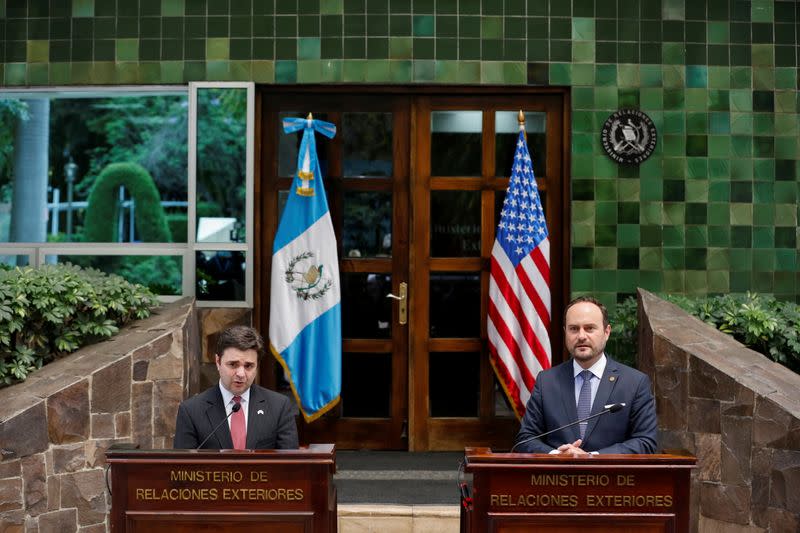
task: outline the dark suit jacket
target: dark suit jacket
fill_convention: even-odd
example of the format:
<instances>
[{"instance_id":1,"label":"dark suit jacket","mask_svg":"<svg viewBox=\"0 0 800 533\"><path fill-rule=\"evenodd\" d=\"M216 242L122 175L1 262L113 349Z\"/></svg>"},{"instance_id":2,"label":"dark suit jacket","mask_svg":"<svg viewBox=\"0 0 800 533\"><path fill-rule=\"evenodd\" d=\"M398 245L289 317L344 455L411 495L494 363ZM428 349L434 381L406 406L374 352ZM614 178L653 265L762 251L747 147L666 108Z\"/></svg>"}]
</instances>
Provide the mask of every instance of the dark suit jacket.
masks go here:
<instances>
[{"instance_id":1,"label":"dark suit jacket","mask_svg":"<svg viewBox=\"0 0 800 533\"><path fill-rule=\"evenodd\" d=\"M651 382L645 374L615 361L607 356L607 363L592 406L591 414L602 411L605 404L623 403L627 405L618 412L604 414L589 421L581 448L587 452L596 451L603 454L624 453L655 453L657 445L657 423L655 401L651 391ZM573 374L573 363L572 359L539 373L516 439L520 444L515 450L540 453L547 453L565 443L571 443L580 438L578 424L565 428L545 437L522 444L527 439L577 420L577 408L575 398L575 380Z\"/></svg>"},{"instance_id":2,"label":"dark suit jacket","mask_svg":"<svg viewBox=\"0 0 800 533\"><path fill-rule=\"evenodd\" d=\"M248 410L246 448L251 449L293 449L298 447L298 436L291 401L285 396L255 384L251 386ZM213 432L215 427L225 419L226 413L222 395L218 383L205 391L181 403L178 409L173 447L177 449L194 449ZM203 446L204 449L232 449L233 445L228 422L222 424Z\"/></svg>"}]
</instances>

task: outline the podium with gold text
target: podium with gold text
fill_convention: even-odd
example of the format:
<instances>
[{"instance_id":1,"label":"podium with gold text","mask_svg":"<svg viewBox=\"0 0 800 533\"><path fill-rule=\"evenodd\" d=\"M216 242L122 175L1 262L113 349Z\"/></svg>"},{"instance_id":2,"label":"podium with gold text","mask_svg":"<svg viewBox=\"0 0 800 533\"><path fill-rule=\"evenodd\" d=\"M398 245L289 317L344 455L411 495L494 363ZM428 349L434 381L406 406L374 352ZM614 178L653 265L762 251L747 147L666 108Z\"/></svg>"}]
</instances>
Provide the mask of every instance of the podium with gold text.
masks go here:
<instances>
[{"instance_id":1,"label":"podium with gold text","mask_svg":"<svg viewBox=\"0 0 800 533\"><path fill-rule=\"evenodd\" d=\"M335 471L335 447L331 444L312 445L307 448L292 450L109 450L106 455L111 474L112 505L110 523L112 532L185 533L197 531L234 532L256 532L269 531L313 533L333 532L337 530L337 497L332 478Z\"/></svg>"},{"instance_id":2,"label":"podium with gold text","mask_svg":"<svg viewBox=\"0 0 800 533\"><path fill-rule=\"evenodd\" d=\"M494 453L488 448L469 448L465 449L465 471L473 476L471 497L462 500L461 532L523 532L532 531L548 533L582 532L675 533L689 531L690 475L696 461L695 457L674 455L597 455L586 458L573 458L542 454Z\"/></svg>"}]
</instances>

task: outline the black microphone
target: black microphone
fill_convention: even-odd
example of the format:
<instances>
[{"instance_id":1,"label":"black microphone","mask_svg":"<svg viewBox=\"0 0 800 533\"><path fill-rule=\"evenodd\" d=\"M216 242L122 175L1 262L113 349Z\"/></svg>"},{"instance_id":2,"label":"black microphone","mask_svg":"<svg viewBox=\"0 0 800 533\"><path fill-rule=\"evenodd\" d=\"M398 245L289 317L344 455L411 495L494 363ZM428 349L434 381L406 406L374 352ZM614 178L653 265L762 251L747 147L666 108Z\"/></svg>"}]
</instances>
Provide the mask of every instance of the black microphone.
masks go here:
<instances>
[{"instance_id":1,"label":"black microphone","mask_svg":"<svg viewBox=\"0 0 800 533\"><path fill-rule=\"evenodd\" d=\"M199 450L221 426L224 422L225 423L232 414L238 412L241 408L241 404L235 402L231 409L231 411L223 420L219 422L213 430L194 450Z\"/></svg>"},{"instance_id":2,"label":"black microphone","mask_svg":"<svg viewBox=\"0 0 800 533\"><path fill-rule=\"evenodd\" d=\"M619 411L627 404L623 403L615 403L613 404L604 405L604 410L589 416L585 418L574 421L554 429L526 439L514 444L509 453L513 453L516 448L521 445L548 435L571 426L582 423L594 418L598 417L607 413L614 413Z\"/></svg>"}]
</instances>

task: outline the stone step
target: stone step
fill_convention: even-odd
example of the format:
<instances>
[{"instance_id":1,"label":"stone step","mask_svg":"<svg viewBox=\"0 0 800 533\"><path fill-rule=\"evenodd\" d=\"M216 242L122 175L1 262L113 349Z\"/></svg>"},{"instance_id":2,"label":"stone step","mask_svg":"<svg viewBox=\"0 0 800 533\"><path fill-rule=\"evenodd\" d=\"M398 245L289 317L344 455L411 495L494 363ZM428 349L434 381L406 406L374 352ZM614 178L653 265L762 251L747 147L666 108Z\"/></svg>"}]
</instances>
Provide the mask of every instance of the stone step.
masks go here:
<instances>
[{"instance_id":1,"label":"stone step","mask_svg":"<svg viewBox=\"0 0 800 533\"><path fill-rule=\"evenodd\" d=\"M338 533L459 533L459 507L455 505L407 505L339 504L338 509Z\"/></svg>"}]
</instances>

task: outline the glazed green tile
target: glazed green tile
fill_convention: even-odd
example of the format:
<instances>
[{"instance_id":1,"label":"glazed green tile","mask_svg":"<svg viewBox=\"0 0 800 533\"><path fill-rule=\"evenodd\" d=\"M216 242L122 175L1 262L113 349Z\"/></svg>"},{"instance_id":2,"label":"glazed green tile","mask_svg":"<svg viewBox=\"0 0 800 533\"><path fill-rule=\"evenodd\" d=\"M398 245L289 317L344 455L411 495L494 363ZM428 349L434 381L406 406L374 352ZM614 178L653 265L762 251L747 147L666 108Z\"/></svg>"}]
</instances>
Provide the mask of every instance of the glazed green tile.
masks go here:
<instances>
[{"instance_id":1,"label":"glazed green tile","mask_svg":"<svg viewBox=\"0 0 800 533\"><path fill-rule=\"evenodd\" d=\"M709 114L706 113L690 112L686 114L686 132L689 134L698 134L707 133L708 131Z\"/></svg>"},{"instance_id":2,"label":"glazed green tile","mask_svg":"<svg viewBox=\"0 0 800 533\"><path fill-rule=\"evenodd\" d=\"M731 244L731 230L730 226L708 226L708 245L714 247L710 250L716 250L708 255L712 262L708 268L728 268L728 259L729 253L728 248Z\"/></svg>"},{"instance_id":3,"label":"glazed green tile","mask_svg":"<svg viewBox=\"0 0 800 533\"><path fill-rule=\"evenodd\" d=\"M135 77L135 73L130 73L129 68L123 75L122 66L123 64L116 65L113 61L102 61L92 63L89 70L89 75L92 83L103 84L111 84L125 79L125 74L131 77ZM128 63L124 65L131 65Z\"/></svg>"},{"instance_id":4,"label":"glazed green tile","mask_svg":"<svg viewBox=\"0 0 800 533\"><path fill-rule=\"evenodd\" d=\"M686 60L685 53L685 47L684 43L678 43L666 42L662 44L662 62L667 65L684 65Z\"/></svg>"},{"instance_id":5,"label":"glazed green tile","mask_svg":"<svg viewBox=\"0 0 800 533\"><path fill-rule=\"evenodd\" d=\"M594 89L594 108L600 110L607 110L612 111L617 109L618 105L618 90L614 87L601 87Z\"/></svg>"},{"instance_id":6,"label":"glazed green tile","mask_svg":"<svg viewBox=\"0 0 800 533\"><path fill-rule=\"evenodd\" d=\"M363 60L349 59L343 61L343 67L342 71L343 75L343 81L348 82L364 82L366 78L367 61Z\"/></svg>"},{"instance_id":7,"label":"glazed green tile","mask_svg":"<svg viewBox=\"0 0 800 533\"><path fill-rule=\"evenodd\" d=\"M764 181L774 182L776 174L775 163L775 159L755 159L753 162L753 176L755 180L763 182ZM764 185L756 183L755 186Z\"/></svg>"},{"instance_id":8,"label":"glazed green tile","mask_svg":"<svg viewBox=\"0 0 800 533\"><path fill-rule=\"evenodd\" d=\"M640 191L640 182L637 180L623 180L619 182L618 193L619 198L621 201L632 202L636 202L637 208L639 207Z\"/></svg>"},{"instance_id":9,"label":"glazed green tile","mask_svg":"<svg viewBox=\"0 0 800 533\"><path fill-rule=\"evenodd\" d=\"M435 78L435 61L427 60L415 60L413 63L413 78L415 82L420 82L433 81Z\"/></svg>"},{"instance_id":10,"label":"glazed green tile","mask_svg":"<svg viewBox=\"0 0 800 533\"><path fill-rule=\"evenodd\" d=\"M321 41L319 38L306 37L297 39L297 60L318 60L321 56ZM298 67L298 75L300 74L300 70Z\"/></svg>"},{"instance_id":11,"label":"glazed green tile","mask_svg":"<svg viewBox=\"0 0 800 533\"><path fill-rule=\"evenodd\" d=\"M677 200L683 198L672 197L668 195L669 191L679 191L682 189L675 189L675 185L679 187L682 182L682 179L686 177L686 157L666 157L666 153L662 161L664 177L673 180L678 177L678 180L669 187L666 186L670 182L665 182L665 199L670 200ZM682 143L685 144L685 137Z\"/></svg>"},{"instance_id":12,"label":"glazed green tile","mask_svg":"<svg viewBox=\"0 0 800 533\"><path fill-rule=\"evenodd\" d=\"M297 83L317 83L322 82L321 61L308 59L306 60L299 59L296 63L297 67Z\"/></svg>"},{"instance_id":13,"label":"glazed green tile","mask_svg":"<svg viewBox=\"0 0 800 533\"><path fill-rule=\"evenodd\" d=\"M26 61L29 63L45 63L49 61L49 41L45 40L28 40L26 48Z\"/></svg>"},{"instance_id":14,"label":"glazed green tile","mask_svg":"<svg viewBox=\"0 0 800 533\"><path fill-rule=\"evenodd\" d=\"M457 79L458 83L480 83L481 63L478 61L458 61L458 77Z\"/></svg>"},{"instance_id":15,"label":"glazed green tile","mask_svg":"<svg viewBox=\"0 0 800 533\"><path fill-rule=\"evenodd\" d=\"M387 82L391 77L391 69L390 62L386 60L367 60L366 75L365 81L370 83Z\"/></svg>"},{"instance_id":16,"label":"glazed green tile","mask_svg":"<svg viewBox=\"0 0 800 533\"><path fill-rule=\"evenodd\" d=\"M685 107L685 91L680 89L664 89L664 110L683 110Z\"/></svg>"},{"instance_id":17,"label":"glazed green tile","mask_svg":"<svg viewBox=\"0 0 800 533\"><path fill-rule=\"evenodd\" d=\"M617 246L616 231L616 226L614 225L597 224L594 228L594 238L596 246Z\"/></svg>"},{"instance_id":18,"label":"glazed green tile","mask_svg":"<svg viewBox=\"0 0 800 533\"><path fill-rule=\"evenodd\" d=\"M435 51L437 60L458 60L458 41L454 38L440 38L436 40ZM388 46L388 40L387 42L387 48ZM368 45L368 51L369 49L369 43Z\"/></svg>"},{"instance_id":19,"label":"glazed green tile","mask_svg":"<svg viewBox=\"0 0 800 533\"><path fill-rule=\"evenodd\" d=\"M731 86L730 79L730 67L714 66L708 66L708 84L709 88L726 89Z\"/></svg>"},{"instance_id":20,"label":"glazed green tile","mask_svg":"<svg viewBox=\"0 0 800 533\"><path fill-rule=\"evenodd\" d=\"M503 35L503 21L502 17L487 17L489 16L480 18L480 37L484 39L502 39Z\"/></svg>"},{"instance_id":21,"label":"glazed green tile","mask_svg":"<svg viewBox=\"0 0 800 533\"><path fill-rule=\"evenodd\" d=\"M767 226L765 225L773 226L774 210L771 206L763 204L758 204L753 206L753 222L755 226Z\"/></svg>"},{"instance_id":22,"label":"glazed green tile","mask_svg":"<svg viewBox=\"0 0 800 533\"><path fill-rule=\"evenodd\" d=\"M663 221L665 225L672 226L682 226L685 222L685 204L682 202L664 202L663 207Z\"/></svg>"},{"instance_id":23,"label":"glazed green tile","mask_svg":"<svg viewBox=\"0 0 800 533\"><path fill-rule=\"evenodd\" d=\"M705 111L708 109L707 92L705 89L686 89L685 94L685 109L691 111Z\"/></svg>"},{"instance_id":24,"label":"glazed green tile","mask_svg":"<svg viewBox=\"0 0 800 533\"><path fill-rule=\"evenodd\" d=\"M640 206L640 224L645 225L660 225L663 221L663 203L658 201L643 201ZM642 183L642 189L644 189L644 183Z\"/></svg>"},{"instance_id":25,"label":"glazed green tile","mask_svg":"<svg viewBox=\"0 0 800 533\"><path fill-rule=\"evenodd\" d=\"M776 271L783 272L796 272L798 264L797 252L793 250L783 250L779 249L775 251L775 265Z\"/></svg>"},{"instance_id":26,"label":"glazed green tile","mask_svg":"<svg viewBox=\"0 0 800 533\"><path fill-rule=\"evenodd\" d=\"M236 60L228 62L229 76L229 81L250 81L253 79L252 70L252 61L248 60Z\"/></svg>"},{"instance_id":27,"label":"glazed green tile","mask_svg":"<svg viewBox=\"0 0 800 533\"><path fill-rule=\"evenodd\" d=\"M572 74L571 76L573 85L594 85L594 65L572 65Z\"/></svg>"},{"instance_id":28,"label":"glazed green tile","mask_svg":"<svg viewBox=\"0 0 800 533\"><path fill-rule=\"evenodd\" d=\"M660 65L645 65L647 64L639 66L640 87L655 88L662 87L663 81L663 73Z\"/></svg>"},{"instance_id":29,"label":"glazed green tile","mask_svg":"<svg viewBox=\"0 0 800 533\"><path fill-rule=\"evenodd\" d=\"M797 225L798 218L797 217L797 210L795 205L789 204L776 203L773 206L775 210L775 217L773 223L777 226L789 226L793 227ZM777 189L779 184L775 184L775 199L778 200Z\"/></svg>"},{"instance_id":30,"label":"glazed green tile","mask_svg":"<svg viewBox=\"0 0 800 533\"><path fill-rule=\"evenodd\" d=\"M731 87L733 88L752 89L752 70L748 67L731 67Z\"/></svg>"},{"instance_id":31,"label":"glazed green tile","mask_svg":"<svg viewBox=\"0 0 800 533\"><path fill-rule=\"evenodd\" d=\"M599 246L594 249L593 267L595 270L596 282L599 282L599 286L607 286L608 282L602 279L604 277L615 277L615 272L601 273L596 269L602 269L613 270L617 268L617 255L615 247L603 247ZM599 281L597 277L599 273L601 277Z\"/></svg>"},{"instance_id":32,"label":"glazed green tile","mask_svg":"<svg viewBox=\"0 0 800 533\"><path fill-rule=\"evenodd\" d=\"M115 57L118 62L129 61L136 61L140 58L138 57L139 47L139 39L117 39L115 42Z\"/></svg>"},{"instance_id":33,"label":"glazed green tile","mask_svg":"<svg viewBox=\"0 0 800 533\"><path fill-rule=\"evenodd\" d=\"M664 272L665 280L668 286L677 281L667 281L670 275L679 273L675 271L682 271L685 267L685 251L683 248L671 247L665 247L662 252L662 267L667 271ZM680 289L672 285L672 290L683 292L683 272L680 272Z\"/></svg>"},{"instance_id":34,"label":"glazed green tile","mask_svg":"<svg viewBox=\"0 0 800 533\"><path fill-rule=\"evenodd\" d=\"M752 114L746 113L731 113L731 133L735 135L747 135L753 133L753 118Z\"/></svg>"},{"instance_id":35,"label":"glazed green tile","mask_svg":"<svg viewBox=\"0 0 800 533\"><path fill-rule=\"evenodd\" d=\"M596 223L610 225L616 224L617 220L617 206L615 201L596 201L595 214Z\"/></svg>"},{"instance_id":36,"label":"glazed green tile","mask_svg":"<svg viewBox=\"0 0 800 533\"><path fill-rule=\"evenodd\" d=\"M161 0L161 15L167 17L174 16L179 17L185 15L185 0Z\"/></svg>"},{"instance_id":37,"label":"glazed green tile","mask_svg":"<svg viewBox=\"0 0 800 533\"><path fill-rule=\"evenodd\" d=\"M159 65L159 83L179 83L183 82L183 61L162 61L158 63Z\"/></svg>"},{"instance_id":38,"label":"glazed green tile","mask_svg":"<svg viewBox=\"0 0 800 533\"><path fill-rule=\"evenodd\" d=\"M573 292L582 292L593 293L594 286L593 284L594 274L592 270L588 269L580 269L574 268L574 260L573 263L573 268L571 271L571 287Z\"/></svg>"},{"instance_id":39,"label":"glazed green tile","mask_svg":"<svg viewBox=\"0 0 800 533\"><path fill-rule=\"evenodd\" d=\"M160 83L160 63L156 61L145 61L139 63L139 82L145 84L151 84Z\"/></svg>"},{"instance_id":40,"label":"glazed green tile","mask_svg":"<svg viewBox=\"0 0 800 533\"><path fill-rule=\"evenodd\" d=\"M724 270L715 270L706 272L707 284L707 292L712 294L721 293L723 294L731 291L730 286L730 273Z\"/></svg>"},{"instance_id":41,"label":"glazed green tile","mask_svg":"<svg viewBox=\"0 0 800 533\"><path fill-rule=\"evenodd\" d=\"M617 85L620 87L639 87L640 83L640 72L639 65L623 64L619 64L617 67Z\"/></svg>"},{"instance_id":42,"label":"glazed green tile","mask_svg":"<svg viewBox=\"0 0 800 533\"><path fill-rule=\"evenodd\" d=\"M521 62L513 62L507 61L502 64L503 78L504 79L503 83L507 85L524 85L527 81L527 76L526 65Z\"/></svg>"},{"instance_id":43,"label":"glazed green tile","mask_svg":"<svg viewBox=\"0 0 800 533\"><path fill-rule=\"evenodd\" d=\"M586 178L594 176L593 159L591 155L581 154L573 154L572 159L572 176L578 178Z\"/></svg>"},{"instance_id":44,"label":"glazed green tile","mask_svg":"<svg viewBox=\"0 0 800 533\"><path fill-rule=\"evenodd\" d=\"M704 180L708 178L708 160L704 157L687 157L687 177L694 180Z\"/></svg>"},{"instance_id":45,"label":"glazed green tile","mask_svg":"<svg viewBox=\"0 0 800 533\"><path fill-rule=\"evenodd\" d=\"M594 92L592 88L577 87L573 89L572 97L573 109L592 109L594 98Z\"/></svg>"},{"instance_id":46,"label":"glazed green tile","mask_svg":"<svg viewBox=\"0 0 800 533\"><path fill-rule=\"evenodd\" d=\"M572 220L577 224L587 224L593 228L595 224L595 202L575 201L572 205ZM594 233L592 228L592 234Z\"/></svg>"},{"instance_id":47,"label":"glazed green tile","mask_svg":"<svg viewBox=\"0 0 800 533\"><path fill-rule=\"evenodd\" d=\"M709 137L708 150L708 155L712 158L728 158L731 154L731 137L727 135L721 136L713 135Z\"/></svg>"},{"instance_id":48,"label":"glazed green tile","mask_svg":"<svg viewBox=\"0 0 800 533\"><path fill-rule=\"evenodd\" d=\"M598 214L601 207L605 210L613 209L617 209L615 203L612 207L608 202L617 200L618 197L617 186L618 181L610 179L597 179L594 184L595 192L595 199L598 201L603 201L604 203L598 207ZM604 214L602 220L607 223L616 223L616 210L613 217Z\"/></svg>"},{"instance_id":49,"label":"glazed green tile","mask_svg":"<svg viewBox=\"0 0 800 533\"><path fill-rule=\"evenodd\" d=\"M229 38L210 38L206 40L206 59L209 61L223 61L229 58Z\"/></svg>"},{"instance_id":50,"label":"glazed green tile","mask_svg":"<svg viewBox=\"0 0 800 533\"><path fill-rule=\"evenodd\" d=\"M320 13L324 15L326 14L333 15L339 14L343 14L344 10L343 5L343 0L320 0Z\"/></svg>"},{"instance_id":51,"label":"glazed green tile","mask_svg":"<svg viewBox=\"0 0 800 533\"><path fill-rule=\"evenodd\" d=\"M798 149L797 138L793 137L775 137L774 142L774 157L781 159L797 159L798 155Z\"/></svg>"},{"instance_id":52,"label":"glazed green tile","mask_svg":"<svg viewBox=\"0 0 800 533\"><path fill-rule=\"evenodd\" d=\"M70 65L67 63L49 63L49 72L48 77L50 85L65 85L71 83L70 74ZM0 65L0 80L4 79L2 75L3 71L2 65Z\"/></svg>"},{"instance_id":53,"label":"glazed green tile","mask_svg":"<svg viewBox=\"0 0 800 533\"><path fill-rule=\"evenodd\" d=\"M572 66L567 63L551 63L549 66L549 79L551 85L571 85L571 72Z\"/></svg>"},{"instance_id":54,"label":"glazed green tile","mask_svg":"<svg viewBox=\"0 0 800 533\"><path fill-rule=\"evenodd\" d=\"M47 64L43 63L36 64L28 64L26 71L26 84L36 86L47 85L49 81L49 70Z\"/></svg>"},{"instance_id":55,"label":"glazed green tile","mask_svg":"<svg viewBox=\"0 0 800 533\"><path fill-rule=\"evenodd\" d=\"M752 0L750 8L751 10L751 20L754 22L774 22L774 7L773 0Z\"/></svg>"},{"instance_id":56,"label":"glazed green tile","mask_svg":"<svg viewBox=\"0 0 800 533\"><path fill-rule=\"evenodd\" d=\"M595 44L592 42L578 41L573 43L572 48L572 61L576 63L595 63Z\"/></svg>"},{"instance_id":57,"label":"glazed green tile","mask_svg":"<svg viewBox=\"0 0 800 533\"><path fill-rule=\"evenodd\" d=\"M775 115L775 134L779 136L796 136L800 130L799 126L798 115L794 113L783 113Z\"/></svg>"},{"instance_id":58,"label":"glazed green tile","mask_svg":"<svg viewBox=\"0 0 800 533\"><path fill-rule=\"evenodd\" d=\"M481 83L489 83L498 84L503 82L503 70L502 63L493 61L483 61L481 64Z\"/></svg>"},{"instance_id":59,"label":"glazed green tile","mask_svg":"<svg viewBox=\"0 0 800 533\"><path fill-rule=\"evenodd\" d=\"M752 90L736 89L733 90L729 91L729 98L731 111L745 112L752 111L753 108L752 103Z\"/></svg>"},{"instance_id":60,"label":"glazed green tile","mask_svg":"<svg viewBox=\"0 0 800 533\"><path fill-rule=\"evenodd\" d=\"M797 106L797 91L775 91L775 100L774 104L776 113L795 113Z\"/></svg>"},{"instance_id":61,"label":"glazed green tile","mask_svg":"<svg viewBox=\"0 0 800 533\"><path fill-rule=\"evenodd\" d=\"M594 226L590 224L573 224L572 229L572 246L595 246L594 231Z\"/></svg>"},{"instance_id":62,"label":"glazed green tile","mask_svg":"<svg viewBox=\"0 0 800 533\"><path fill-rule=\"evenodd\" d=\"M435 19L433 15L414 15L412 19L412 34L416 37L433 37L434 35Z\"/></svg>"},{"instance_id":63,"label":"glazed green tile","mask_svg":"<svg viewBox=\"0 0 800 533\"><path fill-rule=\"evenodd\" d=\"M117 62L114 66L113 82L120 84L131 84L136 83L139 79L139 65L135 62ZM92 83L108 83L105 81L101 81L106 79L110 70L110 63L95 63L92 67Z\"/></svg>"},{"instance_id":64,"label":"glazed green tile","mask_svg":"<svg viewBox=\"0 0 800 533\"><path fill-rule=\"evenodd\" d=\"M389 37L389 57L392 59L411 59L413 56L413 39L410 37Z\"/></svg>"},{"instance_id":65,"label":"glazed green tile","mask_svg":"<svg viewBox=\"0 0 800 533\"><path fill-rule=\"evenodd\" d=\"M753 208L752 204L746 203L747 204L733 203L729 205L730 213L730 224L734 226L751 226L753 222Z\"/></svg>"},{"instance_id":66,"label":"glazed green tile","mask_svg":"<svg viewBox=\"0 0 800 533\"><path fill-rule=\"evenodd\" d=\"M571 21L572 27L572 41L595 41L595 18L573 17Z\"/></svg>"},{"instance_id":67,"label":"glazed green tile","mask_svg":"<svg viewBox=\"0 0 800 533\"><path fill-rule=\"evenodd\" d=\"M211 60L206 62L206 75L210 81L231 81L231 77L230 62L226 60Z\"/></svg>"},{"instance_id":68,"label":"glazed green tile","mask_svg":"<svg viewBox=\"0 0 800 533\"><path fill-rule=\"evenodd\" d=\"M753 88L759 90L773 90L775 87L774 68L764 67L754 67L752 70L753 79L752 77Z\"/></svg>"},{"instance_id":69,"label":"glazed green tile","mask_svg":"<svg viewBox=\"0 0 800 533\"><path fill-rule=\"evenodd\" d=\"M655 270L660 271L662 268L663 260L662 249L655 247L643 247L639 249L639 266L641 270Z\"/></svg>"},{"instance_id":70,"label":"glazed green tile","mask_svg":"<svg viewBox=\"0 0 800 533\"><path fill-rule=\"evenodd\" d=\"M775 89L797 89L797 72L795 68L775 68Z\"/></svg>"},{"instance_id":71,"label":"glazed green tile","mask_svg":"<svg viewBox=\"0 0 800 533\"><path fill-rule=\"evenodd\" d=\"M640 90L640 103L641 109L646 111L663 109L663 89L659 88L644 88Z\"/></svg>"},{"instance_id":72,"label":"glazed green tile","mask_svg":"<svg viewBox=\"0 0 800 533\"><path fill-rule=\"evenodd\" d=\"M297 79L297 62L294 60L279 60L274 62L275 70L275 83L286 84L296 83Z\"/></svg>"},{"instance_id":73,"label":"glazed green tile","mask_svg":"<svg viewBox=\"0 0 800 533\"><path fill-rule=\"evenodd\" d=\"M640 228L638 224L618 224L616 230L616 242L618 247L631 248L640 246Z\"/></svg>"},{"instance_id":74,"label":"glazed green tile","mask_svg":"<svg viewBox=\"0 0 800 533\"><path fill-rule=\"evenodd\" d=\"M752 147L752 137L745 135L733 135L731 138L731 143L732 155L735 157L740 157L744 158L751 157L753 152Z\"/></svg>"},{"instance_id":75,"label":"glazed green tile","mask_svg":"<svg viewBox=\"0 0 800 533\"><path fill-rule=\"evenodd\" d=\"M72 17L93 17L95 9L95 0L72 0Z\"/></svg>"},{"instance_id":76,"label":"glazed green tile","mask_svg":"<svg viewBox=\"0 0 800 533\"><path fill-rule=\"evenodd\" d=\"M686 137L681 135L663 135L661 144L664 156L680 157L686 155Z\"/></svg>"},{"instance_id":77,"label":"glazed green tile","mask_svg":"<svg viewBox=\"0 0 800 533\"><path fill-rule=\"evenodd\" d=\"M775 59L774 54L775 50L773 45L755 44L752 47L752 65L755 67L773 67L775 64ZM770 82L769 87L774 87L774 79ZM772 69L764 69L767 70L774 70Z\"/></svg>"},{"instance_id":78,"label":"glazed green tile","mask_svg":"<svg viewBox=\"0 0 800 533\"><path fill-rule=\"evenodd\" d=\"M343 56L347 59L366 59L366 39L363 37L345 37L343 40Z\"/></svg>"},{"instance_id":79,"label":"glazed green tile","mask_svg":"<svg viewBox=\"0 0 800 533\"><path fill-rule=\"evenodd\" d=\"M663 127L662 134L684 134L686 131L686 114L679 111L666 111L663 115Z\"/></svg>"}]
</instances>

